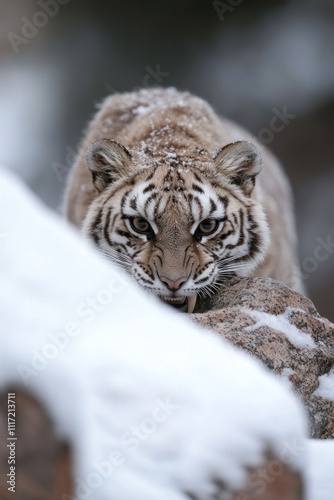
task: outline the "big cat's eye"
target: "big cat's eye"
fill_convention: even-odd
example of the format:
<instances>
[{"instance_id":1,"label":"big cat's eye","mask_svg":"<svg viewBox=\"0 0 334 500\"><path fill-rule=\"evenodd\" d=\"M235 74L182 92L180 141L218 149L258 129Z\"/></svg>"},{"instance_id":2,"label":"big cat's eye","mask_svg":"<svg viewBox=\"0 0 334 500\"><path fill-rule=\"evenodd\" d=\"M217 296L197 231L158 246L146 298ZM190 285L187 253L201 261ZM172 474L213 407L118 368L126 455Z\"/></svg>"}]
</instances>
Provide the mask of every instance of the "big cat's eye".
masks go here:
<instances>
[{"instance_id":1,"label":"big cat's eye","mask_svg":"<svg viewBox=\"0 0 334 500\"><path fill-rule=\"evenodd\" d=\"M142 234L146 234L148 236L153 236L153 231L150 224L149 223L145 218L138 216L130 218L130 223L133 230L137 232Z\"/></svg>"},{"instance_id":2,"label":"big cat's eye","mask_svg":"<svg viewBox=\"0 0 334 500\"><path fill-rule=\"evenodd\" d=\"M217 220L213 219L204 219L198 226L196 230L194 235L196 239L200 239L204 236L207 236L213 234L216 230L218 226L219 222Z\"/></svg>"}]
</instances>

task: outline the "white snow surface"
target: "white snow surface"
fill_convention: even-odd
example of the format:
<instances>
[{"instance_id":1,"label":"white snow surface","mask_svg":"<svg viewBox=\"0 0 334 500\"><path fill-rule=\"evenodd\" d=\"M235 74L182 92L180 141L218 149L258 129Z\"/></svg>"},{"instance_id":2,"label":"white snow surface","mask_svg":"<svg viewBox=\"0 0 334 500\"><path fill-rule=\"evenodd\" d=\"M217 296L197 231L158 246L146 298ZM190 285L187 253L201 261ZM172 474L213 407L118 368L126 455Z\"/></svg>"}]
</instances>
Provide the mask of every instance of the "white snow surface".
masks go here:
<instances>
[{"instance_id":1,"label":"white snow surface","mask_svg":"<svg viewBox=\"0 0 334 500\"><path fill-rule=\"evenodd\" d=\"M308 440L306 443L306 452L309 458L309 462L306 485L307 489L306 500L333 500L334 496L334 440Z\"/></svg>"},{"instance_id":2,"label":"white snow surface","mask_svg":"<svg viewBox=\"0 0 334 500\"><path fill-rule=\"evenodd\" d=\"M319 384L318 388L314 391L313 395L322 397L323 398L332 401L334 401L334 369L331 369L330 372L319 377ZM334 471L333 474L334 476Z\"/></svg>"},{"instance_id":3,"label":"white snow surface","mask_svg":"<svg viewBox=\"0 0 334 500\"><path fill-rule=\"evenodd\" d=\"M306 432L304 411L295 396L274 376L257 361L228 345L215 335L199 328L182 315L142 293L122 272L106 262L63 221L37 201L13 175L0 168L0 276L1 349L0 356L0 389L16 386L30 391L42 401L52 418L58 434L69 441L73 450L78 499L111 500L179 500L187 498L185 492L194 492L199 499L208 500L215 491L213 479L220 479L231 492L241 488L247 476L247 468L262 464L265 452L272 452L296 470L304 471L305 452L289 454L290 447L303 442Z\"/></svg>"},{"instance_id":4,"label":"white snow surface","mask_svg":"<svg viewBox=\"0 0 334 500\"><path fill-rule=\"evenodd\" d=\"M244 308L243 311L257 322L253 325L245 328L246 331L251 331L259 328L263 326L266 326L286 335L291 344L298 348L304 348L311 349L315 347L314 341L310 334L304 332L299 329L289 321L289 317L293 309L288 307L283 314L276 315Z\"/></svg>"}]
</instances>

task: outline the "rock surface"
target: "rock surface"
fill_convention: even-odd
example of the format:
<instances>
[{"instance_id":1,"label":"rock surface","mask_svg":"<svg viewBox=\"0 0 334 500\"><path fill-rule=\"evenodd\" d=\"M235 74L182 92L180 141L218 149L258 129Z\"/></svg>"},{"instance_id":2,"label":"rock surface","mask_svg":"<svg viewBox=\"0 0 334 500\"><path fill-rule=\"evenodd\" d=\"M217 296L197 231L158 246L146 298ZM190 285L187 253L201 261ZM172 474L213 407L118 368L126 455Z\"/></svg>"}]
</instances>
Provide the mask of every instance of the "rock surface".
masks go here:
<instances>
[{"instance_id":1,"label":"rock surface","mask_svg":"<svg viewBox=\"0 0 334 500\"><path fill-rule=\"evenodd\" d=\"M299 393L309 411L310 435L315 438L334 438L334 324L320 316L312 302L304 296L290 289L280 282L264 278L231 278L226 280L220 293L208 299L199 301L191 317L202 325L211 329L235 346L242 348L258 358L278 374Z\"/></svg>"}]
</instances>

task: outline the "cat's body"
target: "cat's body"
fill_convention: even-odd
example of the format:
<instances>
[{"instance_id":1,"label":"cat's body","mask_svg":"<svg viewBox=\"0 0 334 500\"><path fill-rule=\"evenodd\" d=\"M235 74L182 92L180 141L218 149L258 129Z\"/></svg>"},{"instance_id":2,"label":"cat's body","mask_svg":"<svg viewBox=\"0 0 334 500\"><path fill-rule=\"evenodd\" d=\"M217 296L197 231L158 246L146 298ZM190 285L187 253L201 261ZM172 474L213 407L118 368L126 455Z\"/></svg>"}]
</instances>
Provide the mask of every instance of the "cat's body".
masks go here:
<instances>
[{"instance_id":1,"label":"cat's body","mask_svg":"<svg viewBox=\"0 0 334 500\"><path fill-rule=\"evenodd\" d=\"M220 119L206 102L188 93L178 92L174 89L152 89L126 94L120 94L107 98L89 126L70 176L65 197L65 211L67 218L91 238L104 253L125 266L143 287L179 305L185 297L215 292L226 273L234 272L242 276L265 276L282 281L292 288L301 290L296 251L296 240L290 186L277 160L247 132L225 119Z\"/></svg>"}]
</instances>

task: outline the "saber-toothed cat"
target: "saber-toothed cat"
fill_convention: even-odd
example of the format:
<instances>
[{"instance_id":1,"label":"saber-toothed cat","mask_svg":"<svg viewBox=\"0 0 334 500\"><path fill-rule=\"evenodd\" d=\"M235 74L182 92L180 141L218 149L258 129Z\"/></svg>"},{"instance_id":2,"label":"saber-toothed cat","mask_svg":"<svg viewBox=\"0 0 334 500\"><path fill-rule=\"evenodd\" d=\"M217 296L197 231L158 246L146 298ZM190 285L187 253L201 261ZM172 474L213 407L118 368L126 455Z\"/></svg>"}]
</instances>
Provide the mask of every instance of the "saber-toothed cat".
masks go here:
<instances>
[{"instance_id":1,"label":"saber-toothed cat","mask_svg":"<svg viewBox=\"0 0 334 500\"><path fill-rule=\"evenodd\" d=\"M205 101L186 92L179 92L174 89L144 89L138 92L119 94L107 98L90 124L69 177L65 197L65 211L67 218L89 237L106 256L126 269L145 290L158 295L167 302L190 312L194 310L196 298L216 293L227 275L270 277L282 281L295 290L302 290L296 253L296 240L290 186L276 158L243 129L225 119L220 118Z\"/></svg>"}]
</instances>

